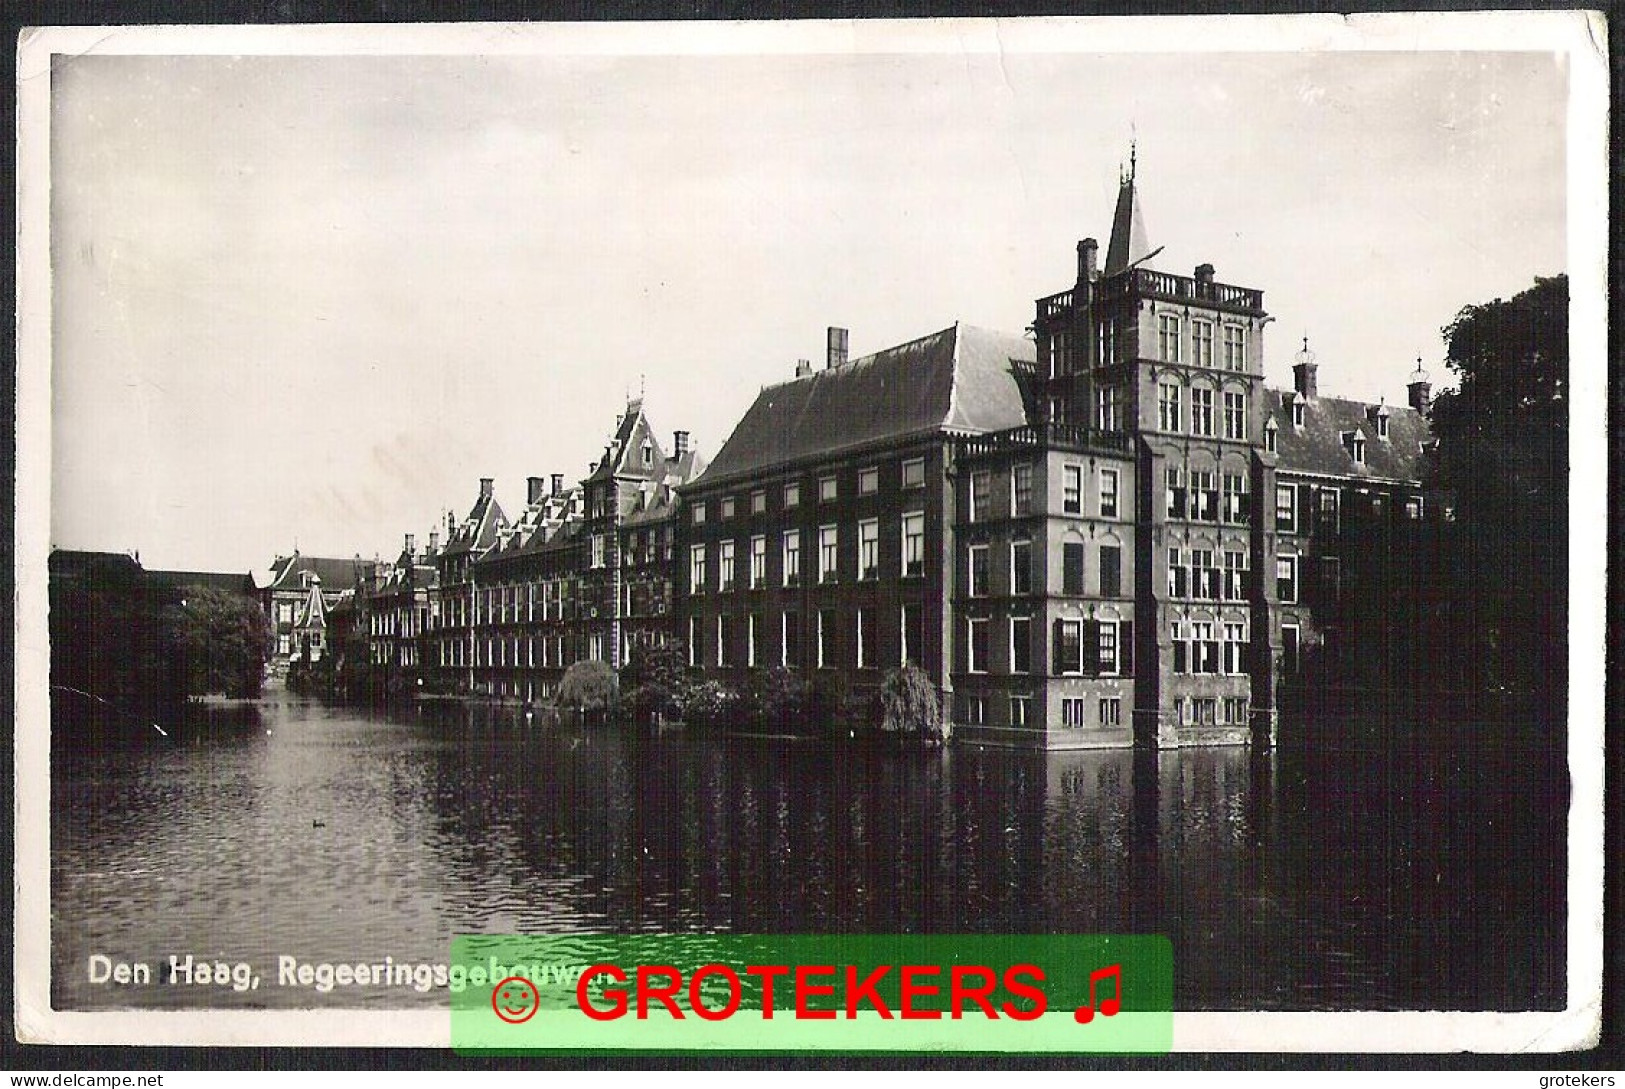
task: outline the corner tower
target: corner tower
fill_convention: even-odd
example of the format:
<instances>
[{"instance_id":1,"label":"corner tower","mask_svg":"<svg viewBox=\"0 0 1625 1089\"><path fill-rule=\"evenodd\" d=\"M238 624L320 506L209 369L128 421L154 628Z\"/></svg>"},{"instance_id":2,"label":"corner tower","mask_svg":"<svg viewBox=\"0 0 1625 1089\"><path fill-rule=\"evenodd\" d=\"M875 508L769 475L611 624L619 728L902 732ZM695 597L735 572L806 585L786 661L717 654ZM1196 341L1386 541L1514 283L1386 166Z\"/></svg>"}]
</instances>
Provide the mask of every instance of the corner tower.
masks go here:
<instances>
[{"instance_id":1,"label":"corner tower","mask_svg":"<svg viewBox=\"0 0 1625 1089\"><path fill-rule=\"evenodd\" d=\"M1134 450L1134 732L1136 743L1168 747L1191 743L1271 741L1274 720L1269 597L1273 581L1262 568L1274 545L1265 535L1264 497L1274 497L1273 456L1264 449L1263 329L1268 320L1260 290L1220 283L1211 264L1198 265L1189 278L1146 267L1162 250L1149 247L1132 155L1120 186L1105 268L1096 271L1094 240L1079 242L1078 279L1070 290L1037 300L1034 328L1045 395L1042 409L1051 423L1124 434Z\"/></svg>"}]
</instances>

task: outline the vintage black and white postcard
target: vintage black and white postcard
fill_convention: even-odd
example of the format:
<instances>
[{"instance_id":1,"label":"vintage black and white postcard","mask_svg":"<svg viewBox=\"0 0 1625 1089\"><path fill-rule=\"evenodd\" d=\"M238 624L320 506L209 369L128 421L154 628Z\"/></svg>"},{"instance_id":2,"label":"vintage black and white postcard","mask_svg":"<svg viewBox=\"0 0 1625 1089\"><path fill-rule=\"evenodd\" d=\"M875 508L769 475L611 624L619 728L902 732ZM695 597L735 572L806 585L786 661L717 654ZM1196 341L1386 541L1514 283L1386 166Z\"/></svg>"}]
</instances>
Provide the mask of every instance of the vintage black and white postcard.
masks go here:
<instances>
[{"instance_id":1,"label":"vintage black and white postcard","mask_svg":"<svg viewBox=\"0 0 1625 1089\"><path fill-rule=\"evenodd\" d=\"M16 1022L25 1042L455 1044L458 994L516 1025L559 983L600 1043L683 1048L686 1029L726 1034L693 985L638 972L621 994L568 958L535 974L500 961L502 936L688 942L740 998L730 956L779 957L782 1003L829 1000L838 1047L1080 1051L1138 1015L1163 1017L1151 1051L1562 1050L1597 1038L1602 947L1602 565L1604 342L1606 60L1599 16L1528 12L1322 17L37 29L20 40ZM1062 1001L1011 965L966 969L951 951L903 979L937 1036L883 1013L890 983L818 982L818 942L901 935L939 952L962 946L1075 959L1084 997ZM748 1048L829 1047L755 1015Z\"/></svg>"}]
</instances>

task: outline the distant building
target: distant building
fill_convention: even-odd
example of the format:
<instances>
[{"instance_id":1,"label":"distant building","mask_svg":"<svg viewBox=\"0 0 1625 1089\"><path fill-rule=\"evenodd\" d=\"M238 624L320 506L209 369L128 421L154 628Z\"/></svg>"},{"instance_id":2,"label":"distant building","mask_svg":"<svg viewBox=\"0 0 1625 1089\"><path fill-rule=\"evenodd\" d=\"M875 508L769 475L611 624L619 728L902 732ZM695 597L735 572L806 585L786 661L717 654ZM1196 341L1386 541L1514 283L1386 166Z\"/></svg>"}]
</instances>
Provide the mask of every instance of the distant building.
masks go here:
<instances>
[{"instance_id":1,"label":"distant building","mask_svg":"<svg viewBox=\"0 0 1625 1089\"><path fill-rule=\"evenodd\" d=\"M466 637L460 627L451 639L440 638L442 673L452 687L495 696L528 700L549 698L569 664L586 659L604 660L619 669L644 647L675 637L673 526L677 489L705 465L689 446L686 432L676 432L671 453L666 452L644 414L641 400L630 401L601 457L578 486L565 489L562 474L554 474L549 488L540 477L529 478L525 511L516 522L497 525L484 547L471 548L466 571L469 616L465 653L456 650ZM442 563L442 579L454 566Z\"/></svg>"},{"instance_id":2,"label":"distant building","mask_svg":"<svg viewBox=\"0 0 1625 1089\"><path fill-rule=\"evenodd\" d=\"M705 464L688 445L688 432L676 431L670 454L663 449L638 400L630 401L593 472L582 483L585 505L582 529L587 550L585 567L581 577L582 627L586 637L587 656L619 668L633 657L639 647L663 640L676 629L672 598L675 491L695 477Z\"/></svg>"},{"instance_id":3,"label":"distant building","mask_svg":"<svg viewBox=\"0 0 1625 1089\"><path fill-rule=\"evenodd\" d=\"M1445 507L1421 491L1431 386L1418 365L1403 405L1321 396L1317 362L1305 339L1289 391L1265 387L1264 292L1222 282L1208 263L1183 276L1155 269L1132 161L1122 179L1104 263L1094 238L1077 242L1074 283L1037 301L1028 337L958 325L851 361L846 329L829 328L822 368L801 360L791 380L764 387L707 467L679 430L667 451L635 399L578 486L531 477L521 517L509 520L485 478L473 508L421 557L412 546L357 599L376 664L421 671L438 689L528 700L548 698L571 663L594 658L620 669L651 644L677 639L691 666L736 685L767 668L790 668L832 696L873 694L888 669L912 662L936 685L959 740L994 746L1072 748L1275 742L1279 712L1341 688L1375 693L1411 684L1419 664L1395 660L1426 603L1427 522ZM280 562L267 595L283 655L321 646L324 614L356 574L352 565L297 557Z\"/></svg>"},{"instance_id":4,"label":"distant building","mask_svg":"<svg viewBox=\"0 0 1625 1089\"><path fill-rule=\"evenodd\" d=\"M580 576L584 567L585 547L580 535L583 507L580 487L565 488L563 474L553 474L549 482L537 476L527 479L527 504L520 518L475 565L477 629L467 689L497 696L531 700L549 696L567 666L585 655L585 641L577 625Z\"/></svg>"},{"instance_id":5,"label":"distant building","mask_svg":"<svg viewBox=\"0 0 1625 1089\"><path fill-rule=\"evenodd\" d=\"M277 558L272 564L268 584L258 590L263 607L272 626L274 643L267 667L267 675L274 679L285 678L290 661L298 657L309 657L314 646L317 659L327 642L326 615L342 593L353 590L358 578L357 560L307 556L296 551L290 556Z\"/></svg>"},{"instance_id":6,"label":"distant building","mask_svg":"<svg viewBox=\"0 0 1625 1089\"><path fill-rule=\"evenodd\" d=\"M362 611L361 624L367 648L367 661L373 672L382 677L387 691L415 691L424 675L423 644L429 629L430 600L437 587L438 532L429 534L427 550L419 550L415 534L405 534L402 551L392 564L381 564L370 584L358 596L358 606Z\"/></svg>"},{"instance_id":7,"label":"distant building","mask_svg":"<svg viewBox=\"0 0 1625 1089\"><path fill-rule=\"evenodd\" d=\"M436 671L444 687L472 691L481 646L476 632L485 620L481 608L486 599L478 594L473 563L497 546L510 523L494 496L494 478L481 478L476 503L460 523L448 514L446 546L434 557L438 580L430 599L430 640L434 649Z\"/></svg>"}]
</instances>

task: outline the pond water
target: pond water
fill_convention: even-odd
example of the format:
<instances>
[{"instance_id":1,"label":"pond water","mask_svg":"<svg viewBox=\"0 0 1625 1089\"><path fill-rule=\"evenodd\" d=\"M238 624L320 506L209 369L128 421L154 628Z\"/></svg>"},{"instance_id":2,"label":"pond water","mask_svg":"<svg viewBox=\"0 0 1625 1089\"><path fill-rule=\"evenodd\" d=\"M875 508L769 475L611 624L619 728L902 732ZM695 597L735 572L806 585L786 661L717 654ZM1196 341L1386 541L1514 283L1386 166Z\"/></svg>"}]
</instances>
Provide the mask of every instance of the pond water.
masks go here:
<instances>
[{"instance_id":1,"label":"pond water","mask_svg":"<svg viewBox=\"0 0 1625 1089\"><path fill-rule=\"evenodd\" d=\"M206 1007L419 1007L445 1003L444 991L355 985L326 993L276 983L280 961L445 963L454 934L603 932L880 933L1167 933L1173 944L1179 1009L1562 1009L1567 782L1561 754L1538 746L1408 747L1408 754L1316 742L1257 756L1244 749L1036 754L961 748L909 753L671 732L654 738L614 726L527 725L513 709L439 704L372 713L271 695L262 705L205 711L176 729L176 745L67 754L52 765L52 1005L64 1009ZM252 964L262 988L94 984L89 959L149 964L165 983L170 955Z\"/></svg>"}]
</instances>

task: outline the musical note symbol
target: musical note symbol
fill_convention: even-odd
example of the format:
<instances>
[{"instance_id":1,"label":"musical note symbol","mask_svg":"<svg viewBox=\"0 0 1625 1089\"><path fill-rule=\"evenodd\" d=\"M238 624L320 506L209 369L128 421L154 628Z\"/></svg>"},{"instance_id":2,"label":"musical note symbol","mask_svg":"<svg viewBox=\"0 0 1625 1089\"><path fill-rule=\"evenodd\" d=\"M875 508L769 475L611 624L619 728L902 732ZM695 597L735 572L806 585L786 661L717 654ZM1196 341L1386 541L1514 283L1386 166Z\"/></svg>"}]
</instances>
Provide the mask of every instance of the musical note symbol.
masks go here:
<instances>
[{"instance_id":1,"label":"musical note symbol","mask_svg":"<svg viewBox=\"0 0 1625 1089\"><path fill-rule=\"evenodd\" d=\"M1108 978L1115 981L1114 994L1110 997L1100 1001L1099 1005L1101 1014L1108 1017L1116 1015L1121 1008L1122 984L1120 963L1090 973L1089 1003L1076 1008L1074 1016L1078 1023L1086 1024L1092 1021L1096 1013L1092 1005L1096 1000L1096 989L1099 982Z\"/></svg>"}]
</instances>

